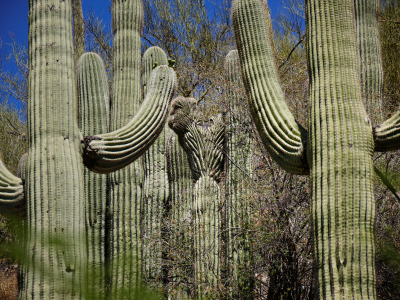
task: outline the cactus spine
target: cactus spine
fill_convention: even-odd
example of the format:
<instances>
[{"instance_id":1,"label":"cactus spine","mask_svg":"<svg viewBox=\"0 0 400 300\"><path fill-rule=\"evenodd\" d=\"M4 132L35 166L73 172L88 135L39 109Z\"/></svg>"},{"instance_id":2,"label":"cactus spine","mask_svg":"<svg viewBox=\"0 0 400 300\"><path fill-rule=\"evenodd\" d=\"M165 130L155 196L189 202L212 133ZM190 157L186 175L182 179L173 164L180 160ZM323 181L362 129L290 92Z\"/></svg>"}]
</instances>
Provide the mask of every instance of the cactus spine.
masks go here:
<instances>
[{"instance_id":1,"label":"cactus spine","mask_svg":"<svg viewBox=\"0 0 400 300\"><path fill-rule=\"evenodd\" d=\"M87 261L85 220L86 214L81 146L82 134L78 129L72 27L71 0L60 1L50 0L30 0L29 5L29 94L28 117L29 149L26 167L26 181L24 186L19 178L10 175L1 163L0 165L1 179L5 184L0 188L1 212L19 212L24 200L21 196L25 195L27 216L26 227L27 236L26 241L27 253L23 267L21 299L34 298L45 298L67 299L81 298L85 296L86 265ZM122 128L110 133L83 138L84 163L95 171L104 173L119 169L129 164L146 151L162 130L174 88L175 75L172 69L165 67L158 67L150 77L149 91L138 115ZM136 11L141 7L137 0ZM133 1L126 1L131 7Z\"/></svg>"},{"instance_id":2,"label":"cactus spine","mask_svg":"<svg viewBox=\"0 0 400 300\"><path fill-rule=\"evenodd\" d=\"M310 99L311 107L310 122L307 146L307 160L302 160L305 168L310 170L312 194L312 221L314 236L315 268L317 280L318 296L322 299L336 299L343 298L376 299L374 259L375 250L373 229L375 213L375 205L373 197L373 172L372 157L374 145L371 125L362 103L360 80L360 66L357 55L356 35L353 24L354 7L352 1L344 0L339 2L308 0L306 4L307 26L307 49L310 80ZM288 139L296 125L278 133L275 124L284 129L286 125L279 121L283 105L283 97L279 106L269 109L274 106L276 90L280 90L275 69L271 64L272 58L267 31L263 23L263 16L259 2L255 0L236 0L233 5L234 26L244 80L250 103L251 112L264 143L274 158L276 153L266 144ZM285 149L281 147L279 156L286 157ZM302 135L304 153L306 136ZM284 108L284 114L292 118L289 112ZM290 171L278 158L277 162Z\"/></svg>"},{"instance_id":3,"label":"cactus spine","mask_svg":"<svg viewBox=\"0 0 400 300\"><path fill-rule=\"evenodd\" d=\"M108 236L106 220L106 207L108 199L108 174L96 174L85 168L84 172L85 188L86 206L87 252L88 272L90 295L96 295L100 298L100 291L104 291L106 276L106 255L109 251L106 236ZM79 127L84 135L91 136L97 133L105 133L109 131L109 100L108 81L106 71L102 59L96 53L86 53L81 56L78 62L77 69L77 76L79 119Z\"/></svg>"}]
</instances>

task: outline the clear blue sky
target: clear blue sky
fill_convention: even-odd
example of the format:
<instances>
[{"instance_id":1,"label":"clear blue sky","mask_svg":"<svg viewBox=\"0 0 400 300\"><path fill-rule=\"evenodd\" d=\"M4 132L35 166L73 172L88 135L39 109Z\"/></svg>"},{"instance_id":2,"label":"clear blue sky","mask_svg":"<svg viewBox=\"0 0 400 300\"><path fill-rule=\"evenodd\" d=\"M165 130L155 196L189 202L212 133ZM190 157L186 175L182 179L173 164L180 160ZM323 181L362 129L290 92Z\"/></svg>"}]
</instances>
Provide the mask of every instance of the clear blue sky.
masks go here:
<instances>
[{"instance_id":1,"label":"clear blue sky","mask_svg":"<svg viewBox=\"0 0 400 300\"><path fill-rule=\"evenodd\" d=\"M10 43L10 38L9 33L13 33L17 41L21 43L27 43L28 29L28 0L0 0L0 38L3 43ZM96 15L109 21L110 17L108 10L111 0L82 0L83 11L85 15L91 7ZM272 11L273 16L277 13L278 7L282 5L281 0L269 0L269 5Z\"/></svg>"}]
</instances>

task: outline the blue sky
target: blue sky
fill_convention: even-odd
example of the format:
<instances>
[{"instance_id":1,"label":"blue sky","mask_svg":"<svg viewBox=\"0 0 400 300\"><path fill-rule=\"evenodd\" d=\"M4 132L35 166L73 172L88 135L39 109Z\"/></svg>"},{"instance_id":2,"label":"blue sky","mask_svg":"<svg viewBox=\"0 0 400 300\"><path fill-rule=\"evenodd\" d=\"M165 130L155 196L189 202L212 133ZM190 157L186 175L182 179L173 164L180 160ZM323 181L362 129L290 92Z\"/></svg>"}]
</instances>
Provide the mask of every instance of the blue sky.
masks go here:
<instances>
[{"instance_id":1,"label":"blue sky","mask_svg":"<svg viewBox=\"0 0 400 300\"><path fill-rule=\"evenodd\" d=\"M10 38L9 33L13 33L17 41L21 43L27 43L28 29L28 8L29 10L28 0L0 0L1 4L0 9L0 38L3 43L10 43ZM110 19L110 15L108 11L109 4L111 0L82 0L84 14L88 12L91 7L96 15L104 19ZM274 0L272 1L268 1L273 15L275 15L279 6L282 6L281 0Z\"/></svg>"}]
</instances>

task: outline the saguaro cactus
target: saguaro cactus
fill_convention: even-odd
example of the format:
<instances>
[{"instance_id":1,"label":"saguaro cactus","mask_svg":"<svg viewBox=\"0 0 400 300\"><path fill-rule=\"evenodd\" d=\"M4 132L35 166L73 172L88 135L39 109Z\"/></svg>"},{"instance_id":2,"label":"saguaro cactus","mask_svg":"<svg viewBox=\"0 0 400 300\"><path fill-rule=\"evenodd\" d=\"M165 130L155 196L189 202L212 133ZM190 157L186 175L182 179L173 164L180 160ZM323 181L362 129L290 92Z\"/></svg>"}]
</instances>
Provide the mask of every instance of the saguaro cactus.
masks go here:
<instances>
[{"instance_id":1,"label":"saguaro cactus","mask_svg":"<svg viewBox=\"0 0 400 300\"><path fill-rule=\"evenodd\" d=\"M72 38L71 1L42 0L31 0L29 8L29 94L28 117L29 149L25 187L17 177L10 175L1 164L1 179L4 184L0 187L1 203L1 211L18 211L24 191L27 211L26 232L26 255L20 298L49 298L65 299L82 298L84 294L86 275L84 264L86 264L85 223L85 202L83 182L82 145L82 135L78 129L73 46ZM89 136L84 139L84 163L96 172L110 172L126 166L145 152L163 128L174 86L175 77L173 69L162 66L154 70L150 79L150 87L139 113L124 127L113 132L97 136ZM126 1L131 4L140 1Z\"/></svg>"},{"instance_id":2,"label":"saguaro cactus","mask_svg":"<svg viewBox=\"0 0 400 300\"><path fill-rule=\"evenodd\" d=\"M172 102L172 110L167 124L179 135L179 141L187 153L195 183L193 194L192 214L194 235L193 251L194 255L194 275L195 293L197 298L212 297L221 292L220 288L221 284L222 271L221 261L226 256L221 240L223 213L223 205L219 184L224 163L224 149L225 127L221 114L213 119L210 124L204 127L199 116L195 99L179 97Z\"/></svg>"},{"instance_id":3,"label":"saguaro cactus","mask_svg":"<svg viewBox=\"0 0 400 300\"><path fill-rule=\"evenodd\" d=\"M143 262L143 267L144 277L148 280L154 280L160 276L162 262L161 253L161 222L163 214L163 208L168 196L168 181L166 169L165 151L168 126L165 126L163 130L155 142L143 156L144 180L142 198L142 224ZM154 67L158 65L168 65L167 55L160 47L151 47L143 53L142 64L142 78L143 92L147 93L147 87L150 74Z\"/></svg>"},{"instance_id":4,"label":"saguaro cactus","mask_svg":"<svg viewBox=\"0 0 400 300\"><path fill-rule=\"evenodd\" d=\"M243 114L243 98L239 96L238 89L242 88L243 84L241 79L239 57L237 50L232 50L226 56L224 65L226 72L227 85L226 144L227 157L226 164L226 222L227 244L227 282L230 292L235 291L240 294L230 296L234 298L247 299L252 297L252 293L254 282L254 276L251 269L252 260L251 253L251 247L246 226L249 224L251 214L249 202L253 169L253 153L254 149L251 134L253 129L251 124L248 119L250 117Z\"/></svg>"},{"instance_id":5,"label":"saguaro cactus","mask_svg":"<svg viewBox=\"0 0 400 300\"><path fill-rule=\"evenodd\" d=\"M165 211L163 219L163 228L162 237L165 242L163 249L164 253L163 262L163 280L168 289L168 293L175 299L188 298L192 294L193 286L193 266L190 264L193 259L192 226L192 213L191 209L192 205L193 181L192 175L187 154L180 145L177 134L172 130L169 130L166 146L166 156L169 191L168 199L164 206Z\"/></svg>"},{"instance_id":6,"label":"saguaro cactus","mask_svg":"<svg viewBox=\"0 0 400 300\"><path fill-rule=\"evenodd\" d=\"M307 51L310 80L310 96L311 110L308 134L293 118L286 105L278 82L263 11L258 0L236 0L233 5L234 26L244 82L249 96L250 110L264 144L274 159L286 170L299 174L310 173L312 194L312 218L316 274L318 295L322 299L375 299L374 232L375 203L373 197L373 171L372 158L375 137L375 151L399 148L399 113L373 131L361 99L360 70L355 29L353 23L354 5L352 0L331 1L306 0L307 30Z\"/></svg>"},{"instance_id":7,"label":"saguaro cactus","mask_svg":"<svg viewBox=\"0 0 400 300\"><path fill-rule=\"evenodd\" d=\"M91 281L89 285L91 295L96 295L100 297L99 291L103 291L102 295L105 295L106 279L106 255L108 255L109 247L106 219L106 207L109 201L108 180L108 174L96 174L85 168L84 171L84 183L86 203L87 251L88 255L87 259L88 277ZM84 135L89 136L99 133L105 133L109 131L110 107L110 101L108 87L108 80L104 64L100 56L94 53L86 53L81 56L78 62L77 69L77 78L79 127Z\"/></svg>"}]
</instances>

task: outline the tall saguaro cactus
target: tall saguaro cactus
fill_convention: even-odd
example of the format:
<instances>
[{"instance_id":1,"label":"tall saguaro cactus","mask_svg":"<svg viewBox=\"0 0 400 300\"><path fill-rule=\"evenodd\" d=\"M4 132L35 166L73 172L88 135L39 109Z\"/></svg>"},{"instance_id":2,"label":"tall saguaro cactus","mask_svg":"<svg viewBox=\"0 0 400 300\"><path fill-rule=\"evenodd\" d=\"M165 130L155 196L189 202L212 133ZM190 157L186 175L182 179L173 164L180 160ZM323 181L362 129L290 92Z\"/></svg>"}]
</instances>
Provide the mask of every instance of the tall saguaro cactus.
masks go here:
<instances>
[{"instance_id":1,"label":"tall saguaro cactus","mask_svg":"<svg viewBox=\"0 0 400 300\"><path fill-rule=\"evenodd\" d=\"M175 75L173 70L165 66L157 67L151 75L148 92L138 114L129 121L124 127L109 133L85 137L82 142L82 134L78 129L72 27L71 0L60 1L52 0L29 0L29 88L28 119L29 151L26 166L26 178L24 186L20 179L12 175L0 164L0 179L2 183L0 190L0 213L20 212L25 201L27 214L26 227L26 256L23 267L21 299L78 299L84 297L86 286L86 241L85 218L86 210L85 203L82 156L84 164L96 172L105 173L120 169L133 161L146 151L163 128L175 82ZM139 1L125 1L130 5L137 4L134 11L138 11Z\"/></svg>"},{"instance_id":2,"label":"tall saguaro cactus","mask_svg":"<svg viewBox=\"0 0 400 300\"><path fill-rule=\"evenodd\" d=\"M237 91L243 84L241 79L239 57L237 50L231 50L226 56L224 65L226 72L227 86L226 145L227 156L226 165L226 221L227 247L227 280L230 290L236 290L239 294L230 297L245 299L251 298L254 284L254 276L251 269L252 260L251 253L251 244L249 240L247 227L250 221L251 212L249 202L253 169L253 141L251 137L252 127L251 123L247 120L247 116L243 117L243 99Z\"/></svg>"},{"instance_id":3,"label":"tall saguaro cactus","mask_svg":"<svg viewBox=\"0 0 400 300\"><path fill-rule=\"evenodd\" d=\"M107 262L106 257L109 251L108 230L106 218L106 207L109 196L108 186L109 174L96 174L85 168L84 173L84 183L86 202L87 252L88 279L92 280L89 284L91 294L100 296L99 291L103 291L102 295L105 295L106 277L106 270L105 266ZM80 129L84 135L89 136L99 133L105 133L109 131L110 103L107 74L102 60L100 56L94 53L86 53L81 56L78 62L77 69L78 106L79 126Z\"/></svg>"},{"instance_id":4,"label":"tall saguaro cactus","mask_svg":"<svg viewBox=\"0 0 400 300\"><path fill-rule=\"evenodd\" d=\"M311 109L308 135L295 120L287 108L278 81L263 12L259 0L235 0L233 7L234 26L244 82L248 93L251 113L264 144L274 159L284 168L290 172L304 174L310 173L312 196L312 220L314 243L315 267L318 295L322 299L376 299L374 258L375 254L374 231L375 203L373 197L373 171L372 157L374 148L380 151L399 148L399 112L374 130L363 106L360 81L360 66L358 56L356 34L353 21L354 13L354 4L352 0L330 1L306 0L307 29L307 51L310 80L310 97Z\"/></svg>"},{"instance_id":5,"label":"tall saguaro cactus","mask_svg":"<svg viewBox=\"0 0 400 300\"><path fill-rule=\"evenodd\" d=\"M163 214L163 208L168 196L168 180L166 168L165 154L166 140L169 126L165 126L163 130L155 142L143 156L144 180L142 197L142 231L141 233L143 245L143 267L144 277L148 279L153 280L160 276L162 263L161 252L161 225ZM143 53L142 64L142 78L143 92L146 93L149 78L151 72L156 65L168 65L167 55L160 47L151 47Z\"/></svg>"}]
</instances>

